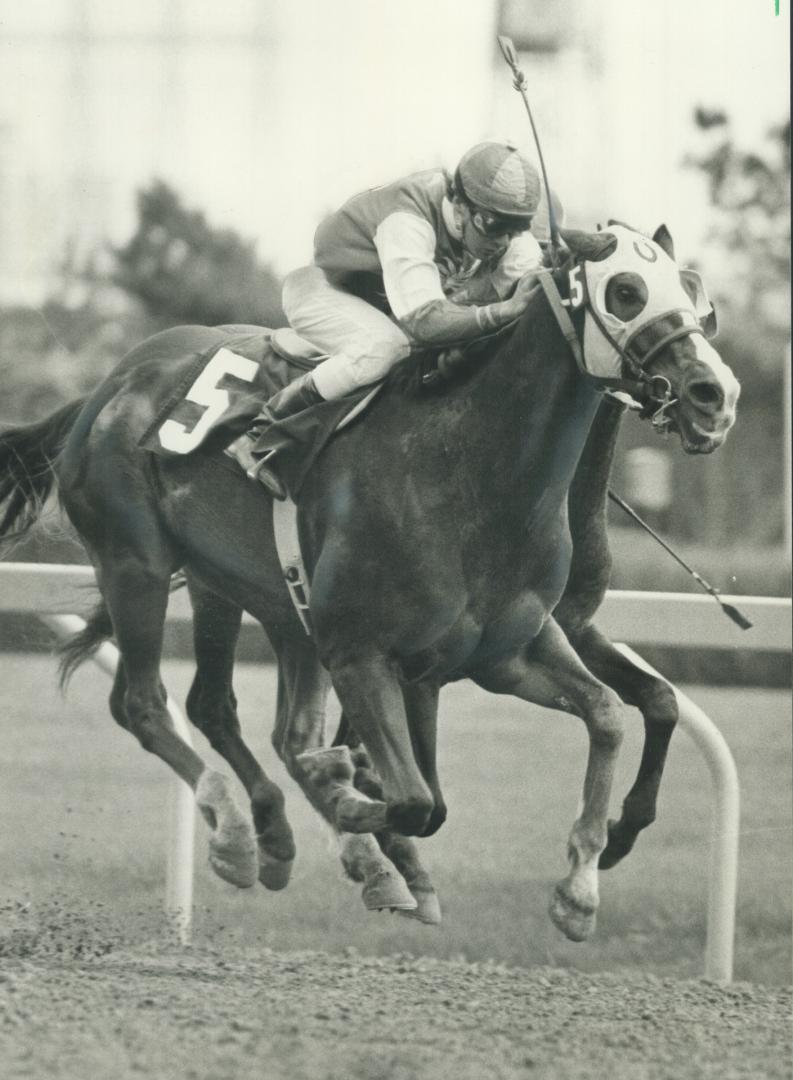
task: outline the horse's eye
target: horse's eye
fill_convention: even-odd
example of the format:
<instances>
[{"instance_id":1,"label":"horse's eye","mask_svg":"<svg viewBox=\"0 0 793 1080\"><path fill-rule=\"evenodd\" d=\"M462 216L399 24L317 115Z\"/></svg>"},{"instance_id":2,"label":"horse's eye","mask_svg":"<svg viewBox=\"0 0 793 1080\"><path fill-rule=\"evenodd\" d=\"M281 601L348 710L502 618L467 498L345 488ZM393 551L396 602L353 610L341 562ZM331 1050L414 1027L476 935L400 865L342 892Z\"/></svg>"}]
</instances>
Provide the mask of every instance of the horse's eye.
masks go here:
<instances>
[{"instance_id":1,"label":"horse's eye","mask_svg":"<svg viewBox=\"0 0 793 1080\"><path fill-rule=\"evenodd\" d=\"M624 302L629 302L636 298L636 292L632 287L623 285L618 288L618 298Z\"/></svg>"}]
</instances>

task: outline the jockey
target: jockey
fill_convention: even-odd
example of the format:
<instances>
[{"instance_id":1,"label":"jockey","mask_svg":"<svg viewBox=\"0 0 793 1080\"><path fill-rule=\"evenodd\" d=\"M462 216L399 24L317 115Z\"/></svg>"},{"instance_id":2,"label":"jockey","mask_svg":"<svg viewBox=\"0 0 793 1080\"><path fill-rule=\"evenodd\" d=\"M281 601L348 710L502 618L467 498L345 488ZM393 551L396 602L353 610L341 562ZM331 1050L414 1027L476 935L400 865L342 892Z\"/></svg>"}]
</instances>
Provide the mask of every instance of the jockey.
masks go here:
<instances>
[{"instance_id":1,"label":"jockey","mask_svg":"<svg viewBox=\"0 0 793 1080\"><path fill-rule=\"evenodd\" d=\"M285 490L273 467L278 447L262 436L272 424L321 401L337 399L383 378L413 348L438 348L468 341L516 320L527 304L543 252L529 229L540 202L541 186L536 168L510 144L484 141L464 154L452 178L441 169L420 172L355 196L321 223L315 235L314 264L289 273L283 286L283 306L293 329L330 355L313 369L286 386L269 400L245 437L229 449L251 477L259 480L275 497L284 498Z\"/></svg>"}]
</instances>

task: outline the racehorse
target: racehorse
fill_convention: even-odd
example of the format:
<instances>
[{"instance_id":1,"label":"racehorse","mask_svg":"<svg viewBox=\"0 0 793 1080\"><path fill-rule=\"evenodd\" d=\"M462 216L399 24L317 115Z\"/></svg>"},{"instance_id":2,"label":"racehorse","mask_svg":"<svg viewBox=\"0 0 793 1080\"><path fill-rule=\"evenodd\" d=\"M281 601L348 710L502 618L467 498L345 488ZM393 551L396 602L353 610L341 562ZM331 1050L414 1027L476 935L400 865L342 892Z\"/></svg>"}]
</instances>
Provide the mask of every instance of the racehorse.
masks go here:
<instances>
[{"instance_id":1,"label":"racehorse","mask_svg":"<svg viewBox=\"0 0 793 1080\"><path fill-rule=\"evenodd\" d=\"M113 717L195 788L198 804L212 827L211 858L216 871L242 885L256 879L256 853L223 779L172 731L158 670L171 573L184 566L193 582L198 671L188 704L191 717L240 776L251 798L261 880L272 888L285 885L295 850L280 792L253 760L240 735L230 679L241 609L260 620L279 659L279 699L274 744L310 799L350 842L353 877L388 875L370 833L403 875L414 897L430 890L408 838L434 832L446 815L434 757L438 695L443 683L460 678L582 717L590 739L581 810L569 836L569 874L556 886L550 915L566 936L579 941L592 933L598 901L597 868L612 866L629 850L639 830L651 821L676 709L670 688L633 667L590 623L609 581L604 497L622 405L602 397L607 388L630 392L656 427L676 432L687 453L709 453L721 445L735 418L739 384L704 336L690 281L676 265L669 232L662 226L651 239L617 224L597 234L565 231L568 255L514 326L469 350L465 364L440 394L409 395L395 372L361 420L335 436L306 478L299 500L300 540L312 584L313 639L306 638L292 608L274 549L270 500L241 475L233 476L212 454L158 459L137 445L153 418L151 388L158 378L181 378L180 359L200 348L234 348L228 331L198 327L168 330L135 348L90 398L66 407L40 424L6 431L0 441L0 462L10 470L0 489L7 508L0 533L27 528L56 478L61 500L94 563L104 603L72 655L78 660L105 634L114 633L123 659L109 700ZM622 700L640 706L645 718L645 745L637 778L617 823L606 822L612 777L622 733ZM342 704L345 725L362 743L355 774L345 747L318 754L329 677Z\"/></svg>"}]
</instances>

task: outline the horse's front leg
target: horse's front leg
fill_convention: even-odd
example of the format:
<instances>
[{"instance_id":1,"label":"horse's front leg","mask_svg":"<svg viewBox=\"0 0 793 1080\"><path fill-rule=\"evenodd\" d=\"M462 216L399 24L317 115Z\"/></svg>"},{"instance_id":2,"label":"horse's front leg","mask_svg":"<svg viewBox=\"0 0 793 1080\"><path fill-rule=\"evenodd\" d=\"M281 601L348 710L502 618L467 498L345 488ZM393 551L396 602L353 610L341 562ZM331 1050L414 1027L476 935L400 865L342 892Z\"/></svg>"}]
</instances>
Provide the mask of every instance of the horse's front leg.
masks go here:
<instances>
[{"instance_id":1,"label":"horse's front leg","mask_svg":"<svg viewBox=\"0 0 793 1080\"><path fill-rule=\"evenodd\" d=\"M404 835L422 835L428 827L434 806L434 798L417 762L401 684L394 664L383 655L353 656L347 655L343 658L330 657L329 666L334 687L350 724L362 740L382 781L384 801L366 804L359 800L339 803L336 818L338 827L353 832L379 832L388 827Z\"/></svg>"},{"instance_id":2,"label":"horse's front leg","mask_svg":"<svg viewBox=\"0 0 793 1080\"><path fill-rule=\"evenodd\" d=\"M414 911L418 903L397 868L373 836L336 828L341 806L356 806L376 813L381 803L374 803L354 785L355 768L348 745L325 746L325 708L331 680L320 663L314 645L306 640L282 640L272 634L279 666L277 721L273 736L273 744L292 777L296 780L311 803L337 832L342 863L348 878L363 885L362 898L367 910Z\"/></svg>"},{"instance_id":3,"label":"horse's front leg","mask_svg":"<svg viewBox=\"0 0 793 1080\"><path fill-rule=\"evenodd\" d=\"M439 692L440 688L437 684L421 682L403 686L403 698L415 757L424 778L432 793L434 806L422 836L429 836L435 833L446 820L447 808L441 791L437 768L437 720Z\"/></svg>"},{"instance_id":4,"label":"horse's front leg","mask_svg":"<svg viewBox=\"0 0 793 1080\"><path fill-rule=\"evenodd\" d=\"M416 919L428 925L438 925L441 921L441 911L438 898L429 876L421 864L415 842L410 838L388 829L376 832L376 840L382 852L392 863L404 880L417 905L414 909L397 908L397 914ZM384 798L381 780L374 769L368 753L342 713L337 734L334 740L334 747L349 746L354 767L353 781L355 788L370 798L382 802ZM437 704L437 691L434 698Z\"/></svg>"},{"instance_id":5,"label":"horse's front leg","mask_svg":"<svg viewBox=\"0 0 793 1080\"><path fill-rule=\"evenodd\" d=\"M570 867L569 875L557 885L549 911L554 922L571 940L584 940L593 932L598 902L598 860L607 842L607 815L616 759L622 738L622 705L616 694L588 671L553 618L549 618L537 638L520 653L472 673L472 678L484 688L497 693L509 693L531 702L571 713L584 719L589 737L589 749L580 814L571 831L568 848Z\"/></svg>"},{"instance_id":6,"label":"horse's front leg","mask_svg":"<svg viewBox=\"0 0 793 1080\"><path fill-rule=\"evenodd\" d=\"M645 734L644 745L636 779L624 801L620 820L608 822L608 843L600 858L599 869L610 869L631 851L639 832L655 820L657 799L670 740L678 719L679 711L676 696L668 683L638 667L618 650L596 627L589 625L571 637L571 642L586 665L596 676L617 692L625 703L637 707L643 715Z\"/></svg>"}]
</instances>

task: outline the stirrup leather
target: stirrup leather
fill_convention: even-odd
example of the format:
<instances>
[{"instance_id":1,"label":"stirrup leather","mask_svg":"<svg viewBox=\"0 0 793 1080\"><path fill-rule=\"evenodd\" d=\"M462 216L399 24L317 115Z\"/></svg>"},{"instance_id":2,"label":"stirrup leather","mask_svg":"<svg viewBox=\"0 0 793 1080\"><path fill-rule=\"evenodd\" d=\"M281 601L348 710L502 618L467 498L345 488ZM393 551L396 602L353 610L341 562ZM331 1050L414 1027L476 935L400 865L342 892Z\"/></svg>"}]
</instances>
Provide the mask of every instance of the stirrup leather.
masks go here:
<instances>
[{"instance_id":1,"label":"stirrup leather","mask_svg":"<svg viewBox=\"0 0 793 1080\"><path fill-rule=\"evenodd\" d=\"M255 462L246 472L247 477L254 480L258 479L259 472L265 467L276 454L275 447L259 457Z\"/></svg>"}]
</instances>

